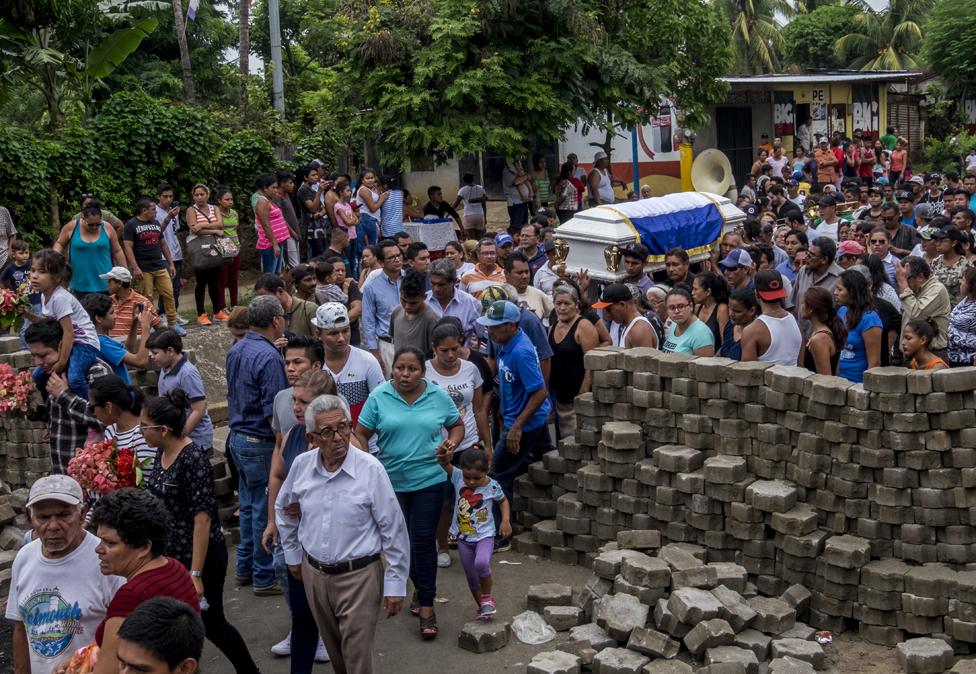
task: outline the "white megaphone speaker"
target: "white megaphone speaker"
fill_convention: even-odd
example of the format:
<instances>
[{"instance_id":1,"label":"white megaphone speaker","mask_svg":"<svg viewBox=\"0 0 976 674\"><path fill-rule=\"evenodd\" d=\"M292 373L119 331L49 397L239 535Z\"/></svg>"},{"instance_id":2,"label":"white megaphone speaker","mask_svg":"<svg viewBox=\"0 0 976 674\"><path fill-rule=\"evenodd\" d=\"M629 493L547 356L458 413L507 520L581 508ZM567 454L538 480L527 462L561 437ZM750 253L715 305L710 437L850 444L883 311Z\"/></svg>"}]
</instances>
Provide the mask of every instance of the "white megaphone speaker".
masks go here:
<instances>
[{"instance_id":1,"label":"white megaphone speaker","mask_svg":"<svg viewBox=\"0 0 976 674\"><path fill-rule=\"evenodd\" d=\"M736 190L731 164L725 154L719 150L713 148L705 150L696 157L691 167L691 181L695 191L707 192L728 196L727 192ZM730 197L734 200L735 196Z\"/></svg>"}]
</instances>

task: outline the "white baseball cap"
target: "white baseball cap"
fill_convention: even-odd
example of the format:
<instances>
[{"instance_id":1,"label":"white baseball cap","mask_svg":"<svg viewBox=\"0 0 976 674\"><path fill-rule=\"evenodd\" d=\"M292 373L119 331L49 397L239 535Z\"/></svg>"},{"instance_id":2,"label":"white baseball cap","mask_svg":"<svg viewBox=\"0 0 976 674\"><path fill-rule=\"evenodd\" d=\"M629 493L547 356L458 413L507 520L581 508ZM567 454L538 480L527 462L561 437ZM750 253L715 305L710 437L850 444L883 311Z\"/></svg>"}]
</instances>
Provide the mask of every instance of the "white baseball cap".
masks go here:
<instances>
[{"instance_id":1,"label":"white baseball cap","mask_svg":"<svg viewBox=\"0 0 976 674\"><path fill-rule=\"evenodd\" d=\"M336 302L329 302L319 306L311 322L314 326L321 329L330 330L345 328L350 326L350 322L347 309L344 305Z\"/></svg>"},{"instance_id":2,"label":"white baseball cap","mask_svg":"<svg viewBox=\"0 0 976 674\"><path fill-rule=\"evenodd\" d=\"M114 266L108 273L99 275L99 278L106 280L111 279L124 283L131 283L132 279L132 274L127 268L119 266Z\"/></svg>"},{"instance_id":3,"label":"white baseball cap","mask_svg":"<svg viewBox=\"0 0 976 674\"><path fill-rule=\"evenodd\" d=\"M604 151L600 150L595 153L594 156L593 162L595 163L603 159L606 159L608 155Z\"/></svg>"},{"instance_id":4,"label":"white baseball cap","mask_svg":"<svg viewBox=\"0 0 976 674\"><path fill-rule=\"evenodd\" d=\"M80 505L84 499L83 491L79 483L72 477L62 474L55 474L39 478L30 489L26 506L29 507L41 501L51 500L73 505Z\"/></svg>"}]
</instances>

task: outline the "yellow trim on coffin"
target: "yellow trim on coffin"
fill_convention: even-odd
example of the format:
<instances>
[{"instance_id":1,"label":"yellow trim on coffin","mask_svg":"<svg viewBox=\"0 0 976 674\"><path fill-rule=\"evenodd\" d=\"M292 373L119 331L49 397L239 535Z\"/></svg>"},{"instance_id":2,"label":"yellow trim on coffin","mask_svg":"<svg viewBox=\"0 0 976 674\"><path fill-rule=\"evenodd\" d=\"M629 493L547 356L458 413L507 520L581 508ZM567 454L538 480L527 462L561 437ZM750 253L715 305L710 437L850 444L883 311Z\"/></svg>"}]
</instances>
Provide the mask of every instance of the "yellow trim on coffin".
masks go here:
<instances>
[{"instance_id":1,"label":"yellow trim on coffin","mask_svg":"<svg viewBox=\"0 0 976 674\"><path fill-rule=\"evenodd\" d=\"M698 193L702 196L710 201L716 208L723 220L723 227L718 237L711 243L691 249L686 251L689 256L693 256L711 251L720 241L724 233L724 227L727 223L727 219L723 212L719 203L706 193ZM601 205L600 208L604 208L616 214L624 221L634 234L638 243L641 243L641 238L639 232L633 224L630 218L623 213L609 205ZM666 255L649 255L646 261L652 263L665 262Z\"/></svg>"}]
</instances>

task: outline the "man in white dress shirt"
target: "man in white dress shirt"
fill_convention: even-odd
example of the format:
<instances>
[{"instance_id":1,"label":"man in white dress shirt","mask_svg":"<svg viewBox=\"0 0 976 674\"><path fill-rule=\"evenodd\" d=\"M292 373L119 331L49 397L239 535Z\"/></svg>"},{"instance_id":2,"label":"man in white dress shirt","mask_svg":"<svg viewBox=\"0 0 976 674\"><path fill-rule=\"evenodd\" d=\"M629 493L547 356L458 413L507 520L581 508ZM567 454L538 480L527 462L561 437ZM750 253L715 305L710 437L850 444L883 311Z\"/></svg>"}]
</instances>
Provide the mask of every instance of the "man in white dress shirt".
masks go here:
<instances>
[{"instance_id":1,"label":"man in white dress shirt","mask_svg":"<svg viewBox=\"0 0 976 674\"><path fill-rule=\"evenodd\" d=\"M305 423L309 441L316 449L297 456L275 503L278 529L289 571L306 585L310 606L336 673L370 674L374 671L373 646L381 598L389 618L402 609L409 569L409 541L405 521L386 471L376 458L349 445L352 426L350 410L343 398L324 394L313 400L306 410ZM303 516L291 517L289 506L298 505ZM387 560L385 573L380 557L381 551Z\"/></svg>"}]
</instances>

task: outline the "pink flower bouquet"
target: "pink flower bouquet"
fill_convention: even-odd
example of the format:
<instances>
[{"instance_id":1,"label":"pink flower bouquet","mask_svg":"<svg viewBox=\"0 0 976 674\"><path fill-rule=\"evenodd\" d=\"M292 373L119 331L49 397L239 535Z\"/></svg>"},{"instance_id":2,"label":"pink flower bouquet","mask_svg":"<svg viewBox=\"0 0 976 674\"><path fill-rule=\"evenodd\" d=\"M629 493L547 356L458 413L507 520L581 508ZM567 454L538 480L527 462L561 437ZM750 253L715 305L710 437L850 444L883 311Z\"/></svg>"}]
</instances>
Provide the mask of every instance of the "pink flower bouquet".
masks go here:
<instances>
[{"instance_id":1,"label":"pink flower bouquet","mask_svg":"<svg viewBox=\"0 0 976 674\"><path fill-rule=\"evenodd\" d=\"M141 486L143 479L143 471L152 460L137 461L133 448L119 448L115 439L87 443L84 447L77 449L75 455L68 463L68 474L75 478L84 489L100 494L108 493L121 488Z\"/></svg>"},{"instance_id":2,"label":"pink flower bouquet","mask_svg":"<svg viewBox=\"0 0 976 674\"><path fill-rule=\"evenodd\" d=\"M0 290L0 330L6 331L13 327L19 330L20 326L23 322L24 318L21 307L30 309L30 302L26 294L21 294L12 290L6 289Z\"/></svg>"},{"instance_id":3,"label":"pink flower bouquet","mask_svg":"<svg viewBox=\"0 0 976 674\"><path fill-rule=\"evenodd\" d=\"M0 364L0 414L15 412L27 413L32 405L32 396L35 391L35 384L29 369L15 373L10 364Z\"/></svg>"}]
</instances>

